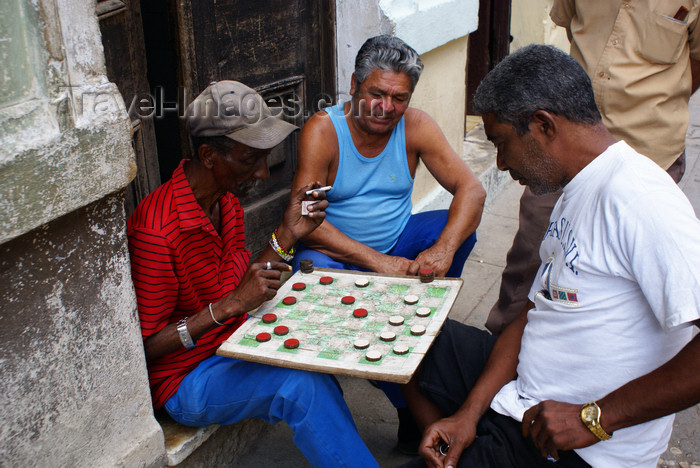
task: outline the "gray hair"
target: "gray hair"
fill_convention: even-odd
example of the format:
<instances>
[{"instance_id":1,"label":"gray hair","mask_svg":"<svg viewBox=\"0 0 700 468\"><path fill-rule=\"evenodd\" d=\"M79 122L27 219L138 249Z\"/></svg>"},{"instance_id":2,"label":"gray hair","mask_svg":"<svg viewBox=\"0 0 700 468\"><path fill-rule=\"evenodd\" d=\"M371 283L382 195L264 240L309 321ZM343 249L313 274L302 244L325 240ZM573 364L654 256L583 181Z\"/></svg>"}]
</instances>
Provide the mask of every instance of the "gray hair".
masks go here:
<instances>
[{"instance_id":1,"label":"gray hair","mask_svg":"<svg viewBox=\"0 0 700 468\"><path fill-rule=\"evenodd\" d=\"M358 52L355 62L355 79L358 86L376 69L398 73L405 73L409 78L414 90L423 69L423 64L417 52L402 40L394 36L386 35L379 35L366 40Z\"/></svg>"},{"instance_id":2,"label":"gray hair","mask_svg":"<svg viewBox=\"0 0 700 468\"><path fill-rule=\"evenodd\" d=\"M595 124L601 121L601 116L595 102L591 81L582 67L569 55L554 47L534 44L520 49L504 59L482 80L474 96L473 105L476 112L482 115L492 113L499 121L511 123L519 136L529 132L529 122L536 111L543 110L562 116L573 122L589 124Z\"/></svg>"}]
</instances>

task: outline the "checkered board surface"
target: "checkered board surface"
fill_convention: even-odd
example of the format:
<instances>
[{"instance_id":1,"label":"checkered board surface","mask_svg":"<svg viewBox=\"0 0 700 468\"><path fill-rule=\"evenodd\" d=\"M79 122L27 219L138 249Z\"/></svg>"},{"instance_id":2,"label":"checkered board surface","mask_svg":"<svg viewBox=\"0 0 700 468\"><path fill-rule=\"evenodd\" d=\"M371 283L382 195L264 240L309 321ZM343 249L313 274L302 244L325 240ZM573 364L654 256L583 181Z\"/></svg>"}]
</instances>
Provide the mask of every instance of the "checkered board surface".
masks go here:
<instances>
[{"instance_id":1,"label":"checkered board surface","mask_svg":"<svg viewBox=\"0 0 700 468\"><path fill-rule=\"evenodd\" d=\"M298 272L283 284L275 297L261 306L217 351L219 355L272 365L402 383L408 382L441 328L464 281L458 278L437 278L429 283L421 283L417 276L398 276L315 268L313 273L306 274ZM389 343L378 338L383 331L395 332L397 338ZM369 341L370 346L360 351L353 346L358 337ZM284 341L290 338L298 339L300 344L296 349L285 349ZM371 350L379 351L383 357L377 361L367 361L366 354ZM426 330L423 335L415 336L410 332L412 325L424 325ZM397 344L405 344L409 349L407 354L399 355L392 351ZM389 317L397 315L404 317L404 324L396 326L389 323ZM415 312L420 307L427 307L432 310L428 317L418 317ZM262 316L271 312L278 317L274 323L263 323ZM283 336L275 335L274 328L281 325L288 327L289 333ZM361 307L368 311L367 317L355 318L352 311ZM272 338L266 342L258 342L255 337L261 332L268 332ZM416 304L408 305L403 301L406 295L416 295L419 299ZM369 279L369 286L357 287L354 282L359 278ZM345 305L340 300L345 296L352 296L356 299L353 305ZM320 277L331 276L334 281L329 285L320 284ZM297 299L294 305L285 305L282 301L291 295ZM294 283L305 283L305 289L299 292L292 289Z\"/></svg>"}]
</instances>

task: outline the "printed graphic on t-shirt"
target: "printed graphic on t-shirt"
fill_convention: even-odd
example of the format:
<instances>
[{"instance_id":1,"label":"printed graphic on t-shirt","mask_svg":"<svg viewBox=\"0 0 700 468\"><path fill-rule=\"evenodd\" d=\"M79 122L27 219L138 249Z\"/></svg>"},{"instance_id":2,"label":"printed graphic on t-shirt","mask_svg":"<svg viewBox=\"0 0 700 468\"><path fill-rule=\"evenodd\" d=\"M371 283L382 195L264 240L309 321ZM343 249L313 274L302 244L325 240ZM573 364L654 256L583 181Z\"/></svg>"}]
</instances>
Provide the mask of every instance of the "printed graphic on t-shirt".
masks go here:
<instances>
[{"instance_id":1,"label":"printed graphic on t-shirt","mask_svg":"<svg viewBox=\"0 0 700 468\"><path fill-rule=\"evenodd\" d=\"M558 302L566 303L568 305L574 306L578 307L578 290L574 289L564 288L556 285L552 285L550 292L551 300Z\"/></svg>"},{"instance_id":2,"label":"printed graphic on t-shirt","mask_svg":"<svg viewBox=\"0 0 700 468\"><path fill-rule=\"evenodd\" d=\"M563 217L556 221L551 222L544 235L543 242L549 237L558 240L564 253L565 266L571 270L574 274L578 275L578 270L576 266L579 256L578 247L575 236L573 234L572 226L570 221Z\"/></svg>"},{"instance_id":3,"label":"printed graphic on t-shirt","mask_svg":"<svg viewBox=\"0 0 700 468\"><path fill-rule=\"evenodd\" d=\"M547 259L541 275L541 283L544 288L540 291L546 299L557 302L563 303L569 305L578 307L578 290L559 286L551 283L552 269L555 258L554 257L554 253Z\"/></svg>"}]
</instances>

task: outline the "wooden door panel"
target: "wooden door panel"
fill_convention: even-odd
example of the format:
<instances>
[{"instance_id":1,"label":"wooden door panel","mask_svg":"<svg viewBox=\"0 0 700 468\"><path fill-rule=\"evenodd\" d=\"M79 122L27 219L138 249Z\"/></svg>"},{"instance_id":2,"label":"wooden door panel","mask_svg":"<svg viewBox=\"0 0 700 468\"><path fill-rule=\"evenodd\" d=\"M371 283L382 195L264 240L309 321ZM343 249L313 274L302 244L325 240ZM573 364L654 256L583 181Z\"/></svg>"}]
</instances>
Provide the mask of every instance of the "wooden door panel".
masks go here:
<instances>
[{"instance_id":1,"label":"wooden door panel","mask_svg":"<svg viewBox=\"0 0 700 468\"><path fill-rule=\"evenodd\" d=\"M137 102L142 97L151 96L146 74L146 58L139 1L133 0L104 0L97 2L96 9L101 30L108 78L117 85L128 109L132 124L132 144L136 155L137 175L127 191L126 215L131 213L140 200L160 185L157 151L152 117L139 112Z\"/></svg>"},{"instance_id":2,"label":"wooden door panel","mask_svg":"<svg viewBox=\"0 0 700 468\"><path fill-rule=\"evenodd\" d=\"M467 115L473 115L473 97L478 86L488 72L507 56L510 42L510 24L511 0L480 0L479 9L478 30L469 35L467 69Z\"/></svg>"},{"instance_id":3,"label":"wooden door panel","mask_svg":"<svg viewBox=\"0 0 700 468\"><path fill-rule=\"evenodd\" d=\"M179 84L193 98L214 80L238 80L257 90L274 110L282 112L286 120L301 127L306 119L318 109L318 101L328 103L335 94L334 25L334 2L330 0L224 0L215 2L201 0L178 3L174 11L179 62L178 69ZM270 155L270 177L256 186L242 202L246 213L247 246L256 253L264 247L271 232L280 222L283 210L287 202L296 164L297 133L294 133Z\"/></svg>"}]
</instances>

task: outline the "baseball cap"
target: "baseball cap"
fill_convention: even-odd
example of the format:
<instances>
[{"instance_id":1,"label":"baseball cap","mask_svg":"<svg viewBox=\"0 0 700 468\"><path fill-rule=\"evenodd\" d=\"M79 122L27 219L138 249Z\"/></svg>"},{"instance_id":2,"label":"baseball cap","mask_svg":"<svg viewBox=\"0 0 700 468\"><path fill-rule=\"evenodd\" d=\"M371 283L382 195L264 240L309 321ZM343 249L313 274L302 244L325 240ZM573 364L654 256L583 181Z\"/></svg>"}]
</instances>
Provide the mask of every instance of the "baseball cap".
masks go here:
<instances>
[{"instance_id":1,"label":"baseball cap","mask_svg":"<svg viewBox=\"0 0 700 468\"><path fill-rule=\"evenodd\" d=\"M186 124L187 130L191 137L201 137L224 136L238 142L257 149L269 149L279 144L293 131L298 127L274 116L262 98L256 91L237 81L212 82L187 108L186 115Z\"/></svg>"}]
</instances>

